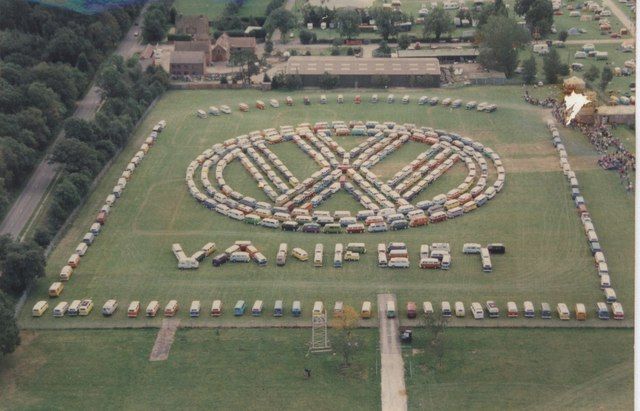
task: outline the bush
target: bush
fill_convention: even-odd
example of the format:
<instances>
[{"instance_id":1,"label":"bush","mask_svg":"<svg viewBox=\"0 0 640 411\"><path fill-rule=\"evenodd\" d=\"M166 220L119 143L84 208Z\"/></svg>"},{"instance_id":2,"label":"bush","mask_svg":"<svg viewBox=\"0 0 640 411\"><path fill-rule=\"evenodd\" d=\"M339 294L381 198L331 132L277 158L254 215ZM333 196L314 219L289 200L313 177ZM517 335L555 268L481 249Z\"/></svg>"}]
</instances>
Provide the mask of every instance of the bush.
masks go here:
<instances>
[{"instance_id":1,"label":"bush","mask_svg":"<svg viewBox=\"0 0 640 411\"><path fill-rule=\"evenodd\" d=\"M353 48L352 47L348 47L347 50L347 55L349 56L353 56L355 53Z\"/></svg>"},{"instance_id":2,"label":"bush","mask_svg":"<svg viewBox=\"0 0 640 411\"><path fill-rule=\"evenodd\" d=\"M33 238L36 244L43 248L46 248L52 240L53 236L51 232L48 228L44 227L46 228L38 228L34 233L34 238Z\"/></svg>"},{"instance_id":3,"label":"bush","mask_svg":"<svg viewBox=\"0 0 640 411\"><path fill-rule=\"evenodd\" d=\"M177 41L188 41L192 40L192 39L191 35L183 34L170 34L167 36L167 40L170 42Z\"/></svg>"},{"instance_id":4,"label":"bush","mask_svg":"<svg viewBox=\"0 0 640 411\"><path fill-rule=\"evenodd\" d=\"M263 78L262 82L263 81L265 83L270 83L271 81L271 79L267 73L264 73Z\"/></svg>"},{"instance_id":5,"label":"bush","mask_svg":"<svg viewBox=\"0 0 640 411\"><path fill-rule=\"evenodd\" d=\"M385 88L389 86L390 82L390 80L388 76L382 75L375 75L377 76L372 76L372 86L376 88Z\"/></svg>"},{"instance_id":6,"label":"bush","mask_svg":"<svg viewBox=\"0 0 640 411\"><path fill-rule=\"evenodd\" d=\"M335 75L331 75L331 74L325 71L320 78L319 83L321 88L326 89L331 89L336 88L338 84L340 79L339 76Z\"/></svg>"},{"instance_id":7,"label":"bush","mask_svg":"<svg viewBox=\"0 0 640 411\"><path fill-rule=\"evenodd\" d=\"M299 34L300 42L305 45L311 44L315 42L317 38L316 34L311 31L307 29L302 29Z\"/></svg>"},{"instance_id":8,"label":"bush","mask_svg":"<svg viewBox=\"0 0 640 411\"><path fill-rule=\"evenodd\" d=\"M340 54L340 48L336 46L332 46L330 53L333 56L339 56Z\"/></svg>"},{"instance_id":9,"label":"bush","mask_svg":"<svg viewBox=\"0 0 640 411\"><path fill-rule=\"evenodd\" d=\"M410 43L410 39L408 35L406 34L401 34L398 38L398 47L403 50L405 50L409 47Z\"/></svg>"},{"instance_id":10,"label":"bush","mask_svg":"<svg viewBox=\"0 0 640 411\"><path fill-rule=\"evenodd\" d=\"M222 76L220 80L220 84L228 84L228 80L226 76Z\"/></svg>"}]
</instances>

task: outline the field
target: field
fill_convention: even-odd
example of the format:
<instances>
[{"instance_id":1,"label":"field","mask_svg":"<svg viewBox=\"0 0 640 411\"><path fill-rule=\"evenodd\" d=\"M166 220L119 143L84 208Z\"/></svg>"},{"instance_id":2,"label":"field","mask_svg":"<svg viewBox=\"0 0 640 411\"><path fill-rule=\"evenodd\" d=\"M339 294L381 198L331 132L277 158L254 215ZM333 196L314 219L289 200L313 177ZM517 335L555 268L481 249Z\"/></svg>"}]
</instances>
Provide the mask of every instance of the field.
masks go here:
<instances>
[{"instance_id":1,"label":"field","mask_svg":"<svg viewBox=\"0 0 640 411\"><path fill-rule=\"evenodd\" d=\"M174 5L179 13L186 15L196 15L203 14L211 20L213 20L219 16L223 11L228 0L176 0ZM240 10L237 16L244 17L257 17L264 16L267 4L269 3L269 0L246 0Z\"/></svg>"},{"instance_id":2,"label":"field","mask_svg":"<svg viewBox=\"0 0 640 411\"><path fill-rule=\"evenodd\" d=\"M63 293L64 301L92 297L99 308L108 298L117 298L123 309L130 300L179 300L183 307L183 325L207 325L307 324L313 300L341 300L358 308L363 300L374 300L378 292L396 292L399 301L482 301L493 299L503 306L508 300L574 304L581 301L590 308L603 298L579 221L543 122L549 112L522 103L520 87L425 90L425 94L497 102L500 109L491 114L416 105L418 93L412 92L412 105L335 104L331 97L328 105L317 105L318 94L311 93L315 104L309 107L299 104L302 93L293 93L298 105L243 113L235 111L238 102L275 97L284 98L284 94L247 91L227 92L210 91L168 92L139 129L133 141L103 179L48 260L47 278L39 281L26 306L46 297L46 290L81 239L132 154L157 121L166 118L168 126L132 178L105 225ZM260 128L333 119L390 120L432 126L469 136L495 149L503 158L507 172L505 189L485 207L447 223L383 234L309 236L302 233L285 233L239 223L207 210L190 197L183 178L188 163L213 143ZM616 174L598 169L594 152L579 134L562 129L572 165L578 176L608 260L613 284L629 318L632 314L633 280L633 198L624 193ZM377 268L374 252L355 263L346 263L344 269L320 268L291 259L284 268L273 263L279 242L311 250L320 241L331 251L336 242L362 241L373 251L378 242L406 241L412 256L412 269L397 271ZM270 261L267 267L228 264L220 268L212 267L209 259L196 271L179 271L169 247L178 241L189 255L211 240L222 250L238 239L251 239ZM31 318L28 310L23 310L19 322L26 328L119 327L159 326L160 318L127 320L122 311L107 320L97 313L85 318ZM304 316L296 322L289 317L283 319L243 317L235 320L229 310L237 299L264 300L268 310L276 299L284 299L287 308L295 298L303 301ZM451 271L424 271L415 267L420 243L449 241L454 251ZM495 257L493 274L483 274L478 258L460 253L463 242L505 242L508 254ZM315 170L315 163L302 156L292 143L283 143L272 148L301 180ZM190 322L184 313L191 300L201 300L206 308L215 297L223 300L229 309L221 319L206 317ZM416 157L417 143L409 143L372 170L386 178ZM242 192L261 199L258 189L239 164L233 163L226 169L226 180ZM419 199L429 198L456 185L464 177L462 166L457 166L423 193ZM235 110L231 116L197 119L194 110L227 103ZM322 210L358 209L357 204L342 191L321 206ZM360 140L350 136L337 140L347 148L356 145ZM354 92L345 92L345 100L350 103Z\"/></svg>"},{"instance_id":3,"label":"field","mask_svg":"<svg viewBox=\"0 0 640 411\"><path fill-rule=\"evenodd\" d=\"M339 368L339 355L306 355L304 344L310 336L307 330L195 330L179 330L168 360L163 362L148 362L148 356L155 337L155 330L30 331L23 334L23 344L15 354L0 361L0 395L5 409L63 409L98 408L133 409L207 408L213 404L220 409L327 409L328 404L335 410L379 409L379 355L377 351L377 331L361 330L356 333L365 343L355 357L352 367L346 371ZM625 410L633 408L632 371L633 332L629 330L479 330L449 329L446 334L446 347L441 367L434 368L432 353L424 352L425 334L417 329L414 333L414 344L403 351L410 409L608 409ZM303 377L305 366L313 371L309 381Z\"/></svg>"},{"instance_id":4,"label":"field","mask_svg":"<svg viewBox=\"0 0 640 411\"><path fill-rule=\"evenodd\" d=\"M633 365L629 355L633 349L633 332L629 330L610 330L606 332L590 330L478 330L451 329L447 333L445 354L441 366L437 366L432 356L404 350L405 366L412 371L406 375L410 409L497 409L560 410L633 409ZM424 335L419 333L412 346L424 346Z\"/></svg>"},{"instance_id":5,"label":"field","mask_svg":"<svg viewBox=\"0 0 640 411\"><path fill-rule=\"evenodd\" d=\"M325 409L328 400L335 409L377 409L380 399L376 331L368 330L357 331L358 337L365 342L349 370L340 370L340 357L328 355L307 355L306 343L310 332L299 330L223 330L217 333L212 330L179 330L168 360L160 362L150 362L148 358L155 339L155 330L59 331L28 333L23 335L23 347L4 363L0 359L0 392L3 409L177 409L203 409L215 404L216 409ZM304 378L304 367L312 369L312 379Z\"/></svg>"}]
</instances>

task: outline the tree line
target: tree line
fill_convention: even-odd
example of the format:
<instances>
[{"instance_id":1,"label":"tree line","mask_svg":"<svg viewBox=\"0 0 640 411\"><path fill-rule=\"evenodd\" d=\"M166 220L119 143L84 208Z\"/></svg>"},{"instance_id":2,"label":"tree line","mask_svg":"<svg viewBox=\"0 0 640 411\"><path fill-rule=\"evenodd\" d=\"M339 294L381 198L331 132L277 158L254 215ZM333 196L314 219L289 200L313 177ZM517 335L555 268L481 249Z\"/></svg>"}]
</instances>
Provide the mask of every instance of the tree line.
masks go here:
<instances>
[{"instance_id":1,"label":"tree line","mask_svg":"<svg viewBox=\"0 0 640 411\"><path fill-rule=\"evenodd\" d=\"M12 195L20 189L61 127L66 117L73 113L76 101L81 98L92 78L104 60L131 25L140 8L134 5L115 9L91 16L82 15L63 9L49 7L20 0L0 0L0 96L0 217L6 212Z\"/></svg>"},{"instance_id":2,"label":"tree line","mask_svg":"<svg viewBox=\"0 0 640 411\"><path fill-rule=\"evenodd\" d=\"M121 56L113 54L104 65L96 78L104 103L92 121L70 117L64 123L65 137L57 143L52 152L51 161L62 164L63 169L62 176L55 187L45 223L36 229L34 239L40 246L46 246L70 214L88 193L92 181L107 162L115 156L126 143L136 124L152 101L159 96L167 89L169 82L168 74L161 68L152 66L143 71L136 57L125 61Z\"/></svg>"}]
</instances>

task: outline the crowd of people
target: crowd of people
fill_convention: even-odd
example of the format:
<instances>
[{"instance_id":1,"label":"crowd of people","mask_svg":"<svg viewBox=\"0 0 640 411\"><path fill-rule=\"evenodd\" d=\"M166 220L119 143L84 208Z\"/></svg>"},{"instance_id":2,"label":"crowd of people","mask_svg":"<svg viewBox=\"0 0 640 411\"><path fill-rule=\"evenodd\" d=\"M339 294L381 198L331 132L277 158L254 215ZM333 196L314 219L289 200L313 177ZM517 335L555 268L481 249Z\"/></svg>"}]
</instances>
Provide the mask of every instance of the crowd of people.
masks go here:
<instances>
[{"instance_id":1,"label":"crowd of people","mask_svg":"<svg viewBox=\"0 0 640 411\"><path fill-rule=\"evenodd\" d=\"M622 184L627 192L632 192L634 189L632 172L635 172L636 159L634 154L627 150L623 143L617 138L613 134L610 126L602 123L594 124L582 124L575 122L571 122L569 127L579 130L590 142L601 156L598 160L598 165L607 170L614 170L618 172ZM551 108L554 117L560 124L565 124L565 104L551 97L542 100L532 97L526 89L524 92L524 100L528 103L534 105Z\"/></svg>"}]
</instances>

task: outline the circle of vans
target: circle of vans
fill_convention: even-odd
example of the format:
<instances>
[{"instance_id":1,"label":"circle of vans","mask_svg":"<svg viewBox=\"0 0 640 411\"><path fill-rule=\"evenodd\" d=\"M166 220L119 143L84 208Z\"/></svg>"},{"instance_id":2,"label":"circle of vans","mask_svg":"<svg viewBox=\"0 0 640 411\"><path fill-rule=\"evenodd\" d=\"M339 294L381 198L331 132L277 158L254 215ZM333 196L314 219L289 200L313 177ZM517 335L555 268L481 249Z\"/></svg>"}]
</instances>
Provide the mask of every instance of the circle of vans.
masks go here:
<instances>
[{"instance_id":1,"label":"circle of vans","mask_svg":"<svg viewBox=\"0 0 640 411\"><path fill-rule=\"evenodd\" d=\"M313 233L342 233L383 232L421 226L458 217L485 204L503 189L505 178L505 171L499 155L489 148L468 138L441 130L409 124L400 125L393 122L360 121L301 123L296 127L284 126L255 131L212 145L189 164L185 178L191 195L209 209L239 221L268 228ZM280 143L293 143L321 169L300 182L269 146ZM425 145L415 159L393 175L386 183L370 169L408 142ZM223 176L226 166L236 160L240 161L271 202L258 201L235 190L228 184ZM412 200L458 162L464 163L468 172L463 182L446 193L412 204ZM312 211L340 190L346 191L364 207L353 216L350 211ZM331 137L366 137L360 144L348 151ZM492 184L488 183L489 173L488 160L492 162L497 177ZM193 179L199 169L201 186ZM210 170L215 175L214 183L209 178Z\"/></svg>"}]
</instances>

